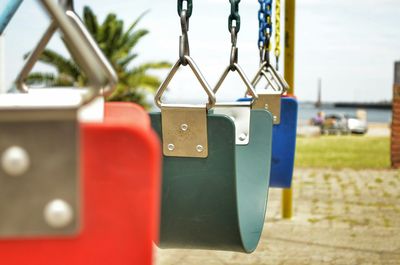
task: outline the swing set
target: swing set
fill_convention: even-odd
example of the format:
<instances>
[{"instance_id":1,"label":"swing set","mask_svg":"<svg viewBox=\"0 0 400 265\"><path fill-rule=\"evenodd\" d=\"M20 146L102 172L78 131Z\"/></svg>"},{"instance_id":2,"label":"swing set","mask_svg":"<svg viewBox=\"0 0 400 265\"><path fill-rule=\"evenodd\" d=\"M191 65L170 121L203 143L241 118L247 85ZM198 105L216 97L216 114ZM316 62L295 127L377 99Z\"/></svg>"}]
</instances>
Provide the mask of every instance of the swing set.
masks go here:
<instances>
[{"instance_id":1,"label":"swing set","mask_svg":"<svg viewBox=\"0 0 400 265\"><path fill-rule=\"evenodd\" d=\"M240 65L237 44L241 22L239 7L240 0L231 0L228 27L231 40L231 54L229 63L215 86L211 87L190 54L188 32L190 19L194 9L192 0L178 0L177 6L182 32L179 41L179 57L155 95L155 103L161 111L148 114L139 106L129 103L104 103L104 98L114 90L118 81L116 73L74 10L74 0L38 0L51 18L51 23L25 63L15 82L20 94L0 94L0 217L0 257L8 265L34 264L38 265L63 264L142 264L153 264L152 251L154 241L161 248L198 249L220 250L250 253L257 248L264 225L269 188L290 188L293 174L297 119L297 100L291 96L292 89L278 71L280 52L280 0L276 4L275 68L270 60L272 31L272 0L259 0L259 35L260 67L251 82ZM56 31L60 31L63 40L68 50L90 82L89 87L84 89L29 89L25 82L34 65ZM201 105L164 103L163 95L180 67L190 67L209 100ZM217 93L230 72L239 74L244 97L232 102L219 102ZM0 8L0 35L23 0L10 0ZM267 82L266 87L259 88L261 79Z\"/></svg>"}]
</instances>

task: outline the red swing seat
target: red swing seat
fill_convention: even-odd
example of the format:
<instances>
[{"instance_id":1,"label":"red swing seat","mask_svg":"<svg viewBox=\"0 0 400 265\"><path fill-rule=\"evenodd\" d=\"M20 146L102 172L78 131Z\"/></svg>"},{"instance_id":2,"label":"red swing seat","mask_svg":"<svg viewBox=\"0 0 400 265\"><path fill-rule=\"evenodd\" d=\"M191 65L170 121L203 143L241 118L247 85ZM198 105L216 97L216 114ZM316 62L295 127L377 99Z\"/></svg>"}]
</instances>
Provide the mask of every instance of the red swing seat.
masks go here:
<instances>
[{"instance_id":1,"label":"red swing seat","mask_svg":"<svg viewBox=\"0 0 400 265\"><path fill-rule=\"evenodd\" d=\"M151 128L150 120L147 114L141 107L128 103L106 103L104 123L82 123L80 127L81 135L81 165L83 186L82 219L81 231L78 235L70 237L45 238L5 239L0 239L0 264L11 265L108 265L112 264L125 265L131 264L150 265L153 261L153 242L157 240L158 233L160 180L160 151L158 138Z\"/></svg>"}]
</instances>

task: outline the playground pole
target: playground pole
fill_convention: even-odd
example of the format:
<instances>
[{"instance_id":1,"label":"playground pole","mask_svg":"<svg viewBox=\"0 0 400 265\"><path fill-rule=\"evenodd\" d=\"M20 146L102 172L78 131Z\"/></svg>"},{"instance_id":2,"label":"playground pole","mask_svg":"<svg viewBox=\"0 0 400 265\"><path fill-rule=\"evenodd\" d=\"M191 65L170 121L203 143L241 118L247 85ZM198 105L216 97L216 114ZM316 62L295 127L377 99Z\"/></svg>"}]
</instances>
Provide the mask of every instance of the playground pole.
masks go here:
<instances>
[{"instance_id":1,"label":"playground pole","mask_svg":"<svg viewBox=\"0 0 400 265\"><path fill-rule=\"evenodd\" d=\"M289 85L290 88L287 95L294 95L294 85L295 57L295 14L296 0L285 0L285 45L284 52L285 56L284 69L284 76ZM288 219L292 218L293 212L293 189L291 188L289 189L283 189L282 198L282 216L284 219Z\"/></svg>"},{"instance_id":2,"label":"playground pole","mask_svg":"<svg viewBox=\"0 0 400 265\"><path fill-rule=\"evenodd\" d=\"M392 118L391 133L391 162L392 168L396 169L400 168L400 61L395 63L394 79L393 96Z\"/></svg>"}]
</instances>

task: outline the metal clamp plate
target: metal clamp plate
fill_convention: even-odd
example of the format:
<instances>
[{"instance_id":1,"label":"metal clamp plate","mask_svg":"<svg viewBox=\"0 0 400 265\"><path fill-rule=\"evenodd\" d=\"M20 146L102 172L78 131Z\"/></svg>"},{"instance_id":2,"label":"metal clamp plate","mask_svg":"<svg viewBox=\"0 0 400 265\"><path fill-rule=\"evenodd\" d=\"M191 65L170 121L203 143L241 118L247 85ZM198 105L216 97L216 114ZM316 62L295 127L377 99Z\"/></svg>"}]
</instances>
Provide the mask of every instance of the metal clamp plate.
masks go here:
<instances>
[{"instance_id":1,"label":"metal clamp plate","mask_svg":"<svg viewBox=\"0 0 400 265\"><path fill-rule=\"evenodd\" d=\"M183 157L204 158L208 157L208 141L207 118L207 111L205 107L180 107L164 106L161 108L162 118L162 127L163 149L164 156L179 157Z\"/></svg>"},{"instance_id":2,"label":"metal clamp plate","mask_svg":"<svg viewBox=\"0 0 400 265\"><path fill-rule=\"evenodd\" d=\"M78 234L80 221L80 184L78 163L79 159L79 125L77 121L77 108L68 107L66 108L47 109L29 108L1 108L0 114L0 239L9 238L21 238L73 235Z\"/></svg>"},{"instance_id":3,"label":"metal clamp plate","mask_svg":"<svg viewBox=\"0 0 400 265\"><path fill-rule=\"evenodd\" d=\"M281 116L281 94L279 93L259 93L258 95L258 99L255 100L253 104L253 109L264 109L270 111L273 116L273 121L275 125L280 124Z\"/></svg>"},{"instance_id":4,"label":"metal clamp plate","mask_svg":"<svg viewBox=\"0 0 400 265\"><path fill-rule=\"evenodd\" d=\"M235 124L236 140L236 145L245 145L249 144L250 136L250 124L251 106L251 102L246 102L240 103L237 102L233 103L217 103L213 110L214 114L221 114L226 115L232 119Z\"/></svg>"}]
</instances>

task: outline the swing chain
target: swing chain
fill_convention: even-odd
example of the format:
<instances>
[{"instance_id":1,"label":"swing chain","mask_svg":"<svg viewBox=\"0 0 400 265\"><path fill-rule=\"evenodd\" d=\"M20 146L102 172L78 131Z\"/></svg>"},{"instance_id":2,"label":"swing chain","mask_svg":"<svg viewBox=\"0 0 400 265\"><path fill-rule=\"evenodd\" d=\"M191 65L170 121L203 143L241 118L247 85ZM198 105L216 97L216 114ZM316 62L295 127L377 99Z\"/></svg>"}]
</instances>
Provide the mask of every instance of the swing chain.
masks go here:
<instances>
[{"instance_id":1,"label":"swing chain","mask_svg":"<svg viewBox=\"0 0 400 265\"><path fill-rule=\"evenodd\" d=\"M270 55L269 55L271 44L270 42L273 30L272 27L272 0L258 0L260 4L260 9L258 13L259 23L259 41L258 41L260 52L260 59L261 63L266 62L269 64L270 60Z\"/></svg>"},{"instance_id":2,"label":"swing chain","mask_svg":"<svg viewBox=\"0 0 400 265\"><path fill-rule=\"evenodd\" d=\"M229 0L231 5L231 13L229 17L228 24L229 33L230 32L232 32L232 29L236 29L235 30L236 35L240 30L241 20L239 13L239 6L240 0ZM235 20L235 25L234 23Z\"/></svg>"},{"instance_id":3,"label":"swing chain","mask_svg":"<svg viewBox=\"0 0 400 265\"><path fill-rule=\"evenodd\" d=\"M179 55L180 61L185 67L188 63L186 57L191 55L190 54L189 41L188 35L189 27L189 11L185 9L182 9L182 11L180 15L181 24L182 34L180 37L179 50ZM178 3L182 1L178 0Z\"/></svg>"},{"instance_id":4,"label":"swing chain","mask_svg":"<svg viewBox=\"0 0 400 265\"><path fill-rule=\"evenodd\" d=\"M280 41L281 39L281 2L280 0L276 0L275 26L276 27L275 34L275 48L276 66L276 70L279 71L279 61L281 53Z\"/></svg>"},{"instance_id":5,"label":"swing chain","mask_svg":"<svg viewBox=\"0 0 400 265\"><path fill-rule=\"evenodd\" d=\"M228 23L228 27L231 34L231 43L232 45L230 59L230 70L235 72L236 66L234 65L238 63L238 58L237 37L238 33L240 30L240 24L241 20L239 12L239 6L240 0L229 0L231 5L231 13L229 16Z\"/></svg>"}]
</instances>

